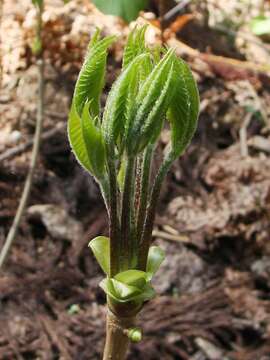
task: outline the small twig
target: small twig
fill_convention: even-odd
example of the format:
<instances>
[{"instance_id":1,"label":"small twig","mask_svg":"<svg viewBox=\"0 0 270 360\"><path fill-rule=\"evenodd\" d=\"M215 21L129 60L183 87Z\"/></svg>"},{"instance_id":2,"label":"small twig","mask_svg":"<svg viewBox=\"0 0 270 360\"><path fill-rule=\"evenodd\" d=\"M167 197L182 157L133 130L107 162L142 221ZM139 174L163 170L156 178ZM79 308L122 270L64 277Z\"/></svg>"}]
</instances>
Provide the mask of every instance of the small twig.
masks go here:
<instances>
[{"instance_id":1,"label":"small twig","mask_svg":"<svg viewBox=\"0 0 270 360\"><path fill-rule=\"evenodd\" d=\"M269 54L270 52L269 48L258 40L255 39L250 35L249 34L242 31L236 31L228 28L219 24L213 27L213 29L229 35L235 37L239 36L240 37L243 39L260 47L263 49Z\"/></svg>"},{"instance_id":2,"label":"small twig","mask_svg":"<svg viewBox=\"0 0 270 360\"><path fill-rule=\"evenodd\" d=\"M207 63L221 65L227 65L237 69L245 70L249 71L253 73L261 73L265 74L269 76L270 74L270 68L269 64L258 64L254 62L250 61L243 61L232 58L206 53L201 52L198 50L193 48L181 41L175 38L175 37L172 33L172 36L167 38L169 39L166 42L168 46L175 48L176 53L181 56L185 54L193 58L198 58L202 60ZM160 30L148 21L143 19L145 23L149 25L149 27L155 28L157 32Z\"/></svg>"},{"instance_id":3,"label":"small twig","mask_svg":"<svg viewBox=\"0 0 270 360\"><path fill-rule=\"evenodd\" d=\"M182 1L166 13L163 18L165 22L169 20L173 17L180 11L184 8L189 4L191 0L184 0Z\"/></svg>"},{"instance_id":4,"label":"small twig","mask_svg":"<svg viewBox=\"0 0 270 360\"><path fill-rule=\"evenodd\" d=\"M43 122L44 100L44 64L42 54L40 54L40 58L37 60L38 72L39 76L38 83L38 100L37 115L36 128L34 137L34 141L32 154L29 171L26 180L22 195L17 212L3 247L0 254L0 268L2 268L6 260L13 242L17 234L21 220L23 216L29 197L32 185L35 168L36 167L41 139L42 126ZM37 35L41 40L41 31L42 13L43 7L41 6L38 11Z\"/></svg>"},{"instance_id":5,"label":"small twig","mask_svg":"<svg viewBox=\"0 0 270 360\"><path fill-rule=\"evenodd\" d=\"M30 139L24 143L19 145L14 148L9 149L3 153L0 157L0 163L4 161L19 155L28 149L33 145L34 141L34 139ZM66 123L57 123L55 127L44 132L41 137L41 140L48 140L60 131L64 129L66 129Z\"/></svg>"},{"instance_id":6,"label":"small twig","mask_svg":"<svg viewBox=\"0 0 270 360\"><path fill-rule=\"evenodd\" d=\"M189 238L187 236L181 235L173 235L163 231L155 230L154 230L152 234L153 237L156 237L161 238L167 240L179 242L185 243L189 243Z\"/></svg>"},{"instance_id":7,"label":"small twig","mask_svg":"<svg viewBox=\"0 0 270 360\"><path fill-rule=\"evenodd\" d=\"M240 148L241 156L244 158L248 157L248 153L247 136L247 128L249 125L250 121L252 117L252 113L247 113L244 120L242 127L241 127L239 132L240 142Z\"/></svg>"},{"instance_id":8,"label":"small twig","mask_svg":"<svg viewBox=\"0 0 270 360\"><path fill-rule=\"evenodd\" d=\"M58 347L59 351L63 357L63 358L67 360L71 360L72 359L68 351L66 343L61 335L60 337L58 333L56 330L54 322L44 315L38 316L41 323L52 342L52 343Z\"/></svg>"}]
</instances>

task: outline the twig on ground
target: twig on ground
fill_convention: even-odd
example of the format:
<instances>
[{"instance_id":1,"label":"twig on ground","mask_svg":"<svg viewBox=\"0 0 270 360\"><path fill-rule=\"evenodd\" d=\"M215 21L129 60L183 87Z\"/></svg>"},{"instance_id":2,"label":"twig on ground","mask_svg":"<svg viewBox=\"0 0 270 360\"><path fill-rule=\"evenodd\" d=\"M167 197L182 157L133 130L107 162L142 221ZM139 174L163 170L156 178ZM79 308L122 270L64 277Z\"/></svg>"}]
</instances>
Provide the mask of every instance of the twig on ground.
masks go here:
<instances>
[{"instance_id":1,"label":"twig on ground","mask_svg":"<svg viewBox=\"0 0 270 360\"><path fill-rule=\"evenodd\" d=\"M252 117L252 113L247 113L244 120L243 124L240 129L239 133L240 141L240 148L241 156L244 158L248 157L248 153L247 136L247 127L248 127Z\"/></svg>"},{"instance_id":2,"label":"twig on ground","mask_svg":"<svg viewBox=\"0 0 270 360\"><path fill-rule=\"evenodd\" d=\"M158 237L167 240L180 242L187 243L189 242L189 238L187 236L181 235L176 235L170 234L166 232L157 230L154 230L152 234L153 237Z\"/></svg>"},{"instance_id":3,"label":"twig on ground","mask_svg":"<svg viewBox=\"0 0 270 360\"><path fill-rule=\"evenodd\" d=\"M184 0L182 1L170 10L164 15L164 21L168 21L169 20L173 17L180 11L184 8L189 4L191 0Z\"/></svg>"},{"instance_id":4,"label":"twig on ground","mask_svg":"<svg viewBox=\"0 0 270 360\"><path fill-rule=\"evenodd\" d=\"M17 212L12 225L0 254L0 268L2 268L7 258L9 251L14 240L17 234L18 229L26 206L28 201L29 196L32 185L34 173L37 162L40 144L41 140L41 136L43 117L43 109L44 87L44 66L43 61L41 58L38 62L39 74L39 99L37 115L36 131L35 132L33 149L31 161L29 171L26 180L22 195Z\"/></svg>"},{"instance_id":5,"label":"twig on ground","mask_svg":"<svg viewBox=\"0 0 270 360\"><path fill-rule=\"evenodd\" d=\"M34 141L34 139L30 139L24 143L19 145L14 148L9 149L3 153L0 157L0 163L6 160L16 156L22 153L32 146ZM64 129L66 129L66 123L57 123L55 127L44 132L41 137L41 141L49 139L59 132Z\"/></svg>"},{"instance_id":6,"label":"twig on ground","mask_svg":"<svg viewBox=\"0 0 270 360\"><path fill-rule=\"evenodd\" d=\"M42 50L38 55L37 62L39 78L38 81L38 96L37 115L36 128L34 138L33 148L31 160L28 174L26 180L22 195L17 212L3 247L0 254L0 268L2 268L6 260L13 242L17 234L21 220L23 216L25 208L26 208L32 186L33 178L38 157L41 139L42 126L43 122L44 102L44 63L42 54ZM41 43L42 19L43 5L41 4L37 12L37 38Z\"/></svg>"}]
</instances>

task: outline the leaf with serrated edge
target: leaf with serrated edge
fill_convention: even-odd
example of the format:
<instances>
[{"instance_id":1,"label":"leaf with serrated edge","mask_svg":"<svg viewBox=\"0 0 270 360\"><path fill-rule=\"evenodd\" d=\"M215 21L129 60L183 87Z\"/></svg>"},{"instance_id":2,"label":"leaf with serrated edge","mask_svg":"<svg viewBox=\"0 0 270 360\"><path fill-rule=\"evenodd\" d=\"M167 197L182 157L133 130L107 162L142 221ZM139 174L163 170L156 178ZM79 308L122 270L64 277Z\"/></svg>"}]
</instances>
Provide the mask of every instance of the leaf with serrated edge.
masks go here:
<instances>
[{"instance_id":1,"label":"leaf with serrated edge","mask_svg":"<svg viewBox=\"0 0 270 360\"><path fill-rule=\"evenodd\" d=\"M134 58L140 54L145 53L146 50L144 36L145 38L145 33L147 28L147 24L139 29L136 27L131 31L128 37L127 43L124 49L123 59L123 63L122 68L125 69L134 59Z\"/></svg>"},{"instance_id":2,"label":"leaf with serrated edge","mask_svg":"<svg viewBox=\"0 0 270 360\"><path fill-rule=\"evenodd\" d=\"M199 110L199 98L197 86L192 74L187 64L182 60L177 59L176 66L176 90L168 112L168 118L170 122L172 135L172 153L174 158L179 157L189 143L196 129Z\"/></svg>"},{"instance_id":3,"label":"leaf with serrated edge","mask_svg":"<svg viewBox=\"0 0 270 360\"><path fill-rule=\"evenodd\" d=\"M137 153L143 149L139 148L140 142L140 138L145 136L144 132L146 128L151 129L153 122L147 121L148 117L156 103L159 101L162 90L167 80L173 60L174 53L171 49L163 58L154 68L150 74L146 79L143 84L139 92L136 100L138 107L136 114L135 119L133 123L130 127L129 132L127 136L127 141L128 153L131 154ZM155 116L151 119L154 120Z\"/></svg>"},{"instance_id":4,"label":"leaf with serrated edge","mask_svg":"<svg viewBox=\"0 0 270 360\"><path fill-rule=\"evenodd\" d=\"M102 125L103 133L106 144L115 144L120 132L125 130L125 124L128 120L126 117L128 109L128 98L129 88L132 83L138 69L138 67L142 61L149 54L141 54L136 57L127 67L121 74L113 86L108 96L104 113Z\"/></svg>"},{"instance_id":5,"label":"leaf with serrated edge","mask_svg":"<svg viewBox=\"0 0 270 360\"><path fill-rule=\"evenodd\" d=\"M90 114L94 117L99 116L100 108L99 102L101 93L104 85L104 78L106 65L107 55L107 51L108 47L112 44L115 39L115 36L106 37L99 41L99 31L98 29L92 42L90 42L88 51L87 55L80 72L76 83L73 97L77 113L80 116L82 112L84 105L87 100L90 100L92 104L91 109L92 113Z\"/></svg>"},{"instance_id":6,"label":"leaf with serrated edge","mask_svg":"<svg viewBox=\"0 0 270 360\"><path fill-rule=\"evenodd\" d=\"M89 161L87 150L84 141L82 133L81 120L77 113L75 109L74 103L73 102L69 116L68 123L68 136L71 147L76 157L76 158L83 168L84 168L92 174L93 170Z\"/></svg>"},{"instance_id":7,"label":"leaf with serrated edge","mask_svg":"<svg viewBox=\"0 0 270 360\"><path fill-rule=\"evenodd\" d=\"M86 102L83 109L82 118L82 133L88 156L94 176L98 178L102 178L105 168L105 148L103 138L101 131L95 124L94 120L89 113L89 109L90 103Z\"/></svg>"}]
</instances>

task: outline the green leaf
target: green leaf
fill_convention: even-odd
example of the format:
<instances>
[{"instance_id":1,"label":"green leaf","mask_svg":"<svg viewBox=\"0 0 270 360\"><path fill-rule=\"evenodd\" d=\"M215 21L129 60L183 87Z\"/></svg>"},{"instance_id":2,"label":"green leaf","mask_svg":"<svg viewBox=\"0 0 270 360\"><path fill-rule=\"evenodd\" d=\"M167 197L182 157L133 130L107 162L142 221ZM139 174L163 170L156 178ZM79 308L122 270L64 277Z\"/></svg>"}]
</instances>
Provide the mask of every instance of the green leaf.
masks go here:
<instances>
[{"instance_id":1,"label":"green leaf","mask_svg":"<svg viewBox=\"0 0 270 360\"><path fill-rule=\"evenodd\" d=\"M160 134L165 120L166 114L170 101L172 98L175 91L172 80L173 78L173 67L172 65L167 77L166 81L162 88L158 99L155 103L144 124L141 131L141 135L139 151L141 151L149 144L154 144L159 136Z\"/></svg>"},{"instance_id":2,"label":"green leaf","mask_svg":"<svg viewBox=\"0 0 270 360\"><path fill-rule=\"evenodd\" d=\"M250 27L252 31L255 35L260 36L270 34L270 17L259 16L252 19L250 23Z\"/></svg>"},{"instance_id":3,"label":"green leaf","mask_svg":"<svg viewBox=\"0 0 270 360\"><path fill-rule=\"evenodd\" d=\"M140 294L141 292L142 291L135 286L129 285L128 285L119 281L114 278L112 279L111 279L114 289L117 298L123 300L129 299Z\"/></svg>"},{"instance_id":4,"label":"green leaf","mask_svg":"<svg viewBox=\"0 0 270 360\"><path fill-rule=\"evenodd\" d=\"M146 283L145 287L141 290L133 286L126 285L114 279L106 278L101 281L99 285L107 295L111 297L115 301L119 303L133 302L137 302L139 304L145 301L149 300L155 296L155 292L150 283Z\"/></svg>"},{"instance_id":5,"label":"green leaf","mask_svg":"<svg viewBox=\"0 0 270 360\"><path fill-rule=\"evenodd\" d=\"M127 285L135 286L136 287L140 289L144 288L146 281L147 276L145 272L143 271L133 269L118 273L114 278L119 281Z\"/></svg>"},{"instance_id":6,"label":"green leaf","mask_svg":"<svg viewBox=\"0 0 270 360\"><path fill-rule=\"evenodd\" d=\"M104 291L104 292L118 302L123 302L132 301L129 299L131 299L140 294L141 294L141 291L137 288L136 287L127 285L118 281L113 278L106 278L101 281L100 286Z\"/></svg>"},{"instance_id":7,"label":"green leaf","mask_svg":"<svg viewBox=\"0 0 270 360\"><path fill-rule=\"evenodd\" d=\"M154 289L153 288L150 283L147 283L142 293L131 298L130 301L142 302L147 301L155 297L156 293Z\"/></svg>"},{"instance_id":8,"label":"green leaf","mask_svg":"<svg viewBox=\"0 0 270 360\"><path fill-rule=\"evenodd\" d=\"M196 129L199 111L199 96L197 86L189 67L183 60L177 59L175 69L175 82L176 90L172 99L168 113L168 117L171 127L171 154L173 159L179 157L183 152L191 140Z\"/></svg>"},{"instance_id":9,"label":"green leaf","mask_svg":"<svg viewBox=\"0 0 270 360\"><path fill-rule=\"evenodd\" d=\"M144 58L149 55L145 54L141 54L134 59L121 74L114 84L108 96L104 112L102 125L105 142L109 145L115 145L119 136L124 134L126 123L130 123L129 122L128 116L130 116L130 99L129 92L134 90L134 80L136 79L137 73L139 66Z\"/></svg>"},{"instance_id":10,"label":"green leaf","mask_svg":"<svg viewBox=\"0 0 270 360\"><path fill-rule=\"evenodd\" d=\"M155 140L161 129L163 120L164 120L167 109L169 105L169 101L173 93L172 74L172 66L174 59L174 54L173 50L167 51L167 53L154 68L142 85L136 98L136 113L135 118L130 127L127 137L127 150L130 155L142 151L145 146Z\"/></svg>"},{"instance_id":11,"label":"green leaf","mask_svg":"<svg viewBox=\"0 0 270 360\"><path fill-rule=\"evenodd\" d=\"M103 176L105 168L105 147L102 134L100 129L95 125L95 121L91 116L89 110L90 103L86 102L83 109L82 118L82 131L83 137L87 152L89 161L93 175L100 179Z\"/></svg>"},{"instance_id":12,"label":"green leaf","mask_svg":"<svg viewBox=\"0 0 270 360\"><path fill-rule=\"evenodd\" d=\"M92 0L95 5L103 12L107 14L115 15L121 17L128 22L130 22L135 19L138 15L139 11L143 10L146 6L148 2L147 0L131 0L133 1L127 0Z\"/></svg>"},{"instance_id":13,"label":"green leaf","mask_svg":"<svg viewBox=\"0 0 270 360\"><path fill-rule=\"evenodd\" d=\"M93 170L89 161L88 154L85 143L83 137L82 131L81 120L76 111L74 103L73 102L69 116L68 123L68 136L71 147L74 153L76 158L81 165L83 167L92 174Z\"/></svg>"},{"instance_id":14,"label":"green leaf","mask_svg":"<svg viewBox=\"0 0 270 360\"><path fill-rule=\"evenodd\" d=\"M165 253L160 247L156 246L151 246L149 250L147 262L146 272L148 277L148 280L151 280L153 276L157 271L164 260L165 258Z\"/></svg>"},{"instance_id":15,"label":"green leaf","mask_svg":"<svg viewBox=\"0 0 270 360\"><path fill-rule=\"evenodd\" d=\"M89 242L89 246L93 252L98 262L105 274L109 274L110 268L110 239L107 237L102 236L98 236Z\"/></svg>"},{"instance_id":16,"label":"green leaf","mask_svg":"<svg viewBox=\"0 0 270 360\"><path fill-rule=\"evenodd\" d=\"M76 83L73 98L75 105L76 111L80 117L85 103L87 101L91 101L91 115L94 117L99 116L100 110L100 97L104 84L104 77L106 65L107 55L107 50L110 45L114 42L115 38L114 36L106 37L99 41L99 31L98 29L89 45L87 55L80 72Z\"/></svg>"},{"instance_id":17,"label":"green leaf","mask_svg":"<svg viewBox=\"0 0 270 360\"><path fill-rule=\"evenodd\" d=\"M128 37L127 43L124 49L123 60L122 68L125 69L137 56L146 52L145 41L145 34L147 27L147 25L146 25L139 28L135 27L130 33Z\"/></svg>"}]
</instances>

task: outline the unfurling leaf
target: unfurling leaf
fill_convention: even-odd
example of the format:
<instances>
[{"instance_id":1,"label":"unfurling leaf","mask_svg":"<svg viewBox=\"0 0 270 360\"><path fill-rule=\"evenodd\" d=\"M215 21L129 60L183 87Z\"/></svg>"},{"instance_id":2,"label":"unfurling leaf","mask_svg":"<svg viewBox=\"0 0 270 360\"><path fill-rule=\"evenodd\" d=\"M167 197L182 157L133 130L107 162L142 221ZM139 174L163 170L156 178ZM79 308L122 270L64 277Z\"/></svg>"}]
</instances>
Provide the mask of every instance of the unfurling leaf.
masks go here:
<instances>
[{"instance_id":1,"label":"unfurling leaf","mask_svg":"<svg viewBox=\"0 0 270 360\"><path fill-rule=\"evenodd\" d=\"M199 110L199 98L197 86L190 69L186 63L182 60L176 59L175 74L175 85L176 89L169 108L168 117L171 127L171 155L173 159L179 157L183 152L191 140L196 129Z\"/></svg>"},{"instance_id":2,"label":"unfurling leaf","mask_svg":"<svg viewBox=\"0 0 270 360\"><path fill-rule=\"evenodd\" d=\"M103 175L105 167L105 148L103 138L101 131L99 127L95 125L95 121L90 114L89 107L90 103L86 102L83 109L82 118L82 133L91 169L92 174L98 178L101 178Z\"/></svg>"},{"instance_id":3,"label":"unfurling leaf","mask_svg":"<svg viewBox=\"0 0 270 360\"><path fill-rule=\"evenodd\" d=\"M131 31L128 37L127 43L124 49L122 68L125 69L137 56L146 52L147 52L145 45L145 39L144 39L147 26L144 26L138 29L136 28Z\"/></svg>"},{"instance_id":4,"label":"unfurling leaf","mask_svg":"<svg viewBox=\"0 0 270 360\"><path fill-rule=\"evenodd\" d=\"M68 136L70 144L76 158L83 168L84 168L91 173L92 171L91 164L90 164L88 155L82 132L81 120L75 108L75 106L73 102L70 112L68 122Z\"/></svg>"},{"instance_id":5,"label":"unfurling leaf","mask_svg":"<svg viewBox=\"0 0 270 360\"><path fill-rule=\"evenodd\" d=\"M130 121L129 116L131 115L130 102L130 97L129 93L133 91L136 86L135 82L138 70L141 63L146 56L148 56L147 54L143 54L137 56L127 67L121 74L113 86L109 94L104 112L103 120L102 125L104 137L106 143L116 145L119 136L123 137L125 131L126 125Z\"/></svg>"},{"instance_id":6,"label":"unfurling leaf","mask_svg":"<svg viewBox=\"0 0 270 360\"><path fill-rule=\"evenodd\" d=\"M127 151L129 155L142 151L146 145L155 141L161 130L170 99L174 91L172 80L172 72L171 74L174 58L174 53L171 49L160 61L145 80L142 85L135 100L137 105L136 108L135 118L129 129L127 137Z\"/></svg>"},{"instance_id":7,"label":"unfurling leaf","mask_svg":"<svg viewBox=\"0 0 270 360\"><path fill-rule=\"evenodd\" d=\"M99 30L97 30L95 35L93 36L93 40L90 42L87 55L80 72L76 83L73 98L75 108L79 116L81 116L85 102L87 101L91 101L91 115L95 117L100 115L100 97L104 84L104 78L106 65L107 53L108 48L115 40L115 36L106 37L101 40L99 38Z\"/></svg>"}]
</instances>

